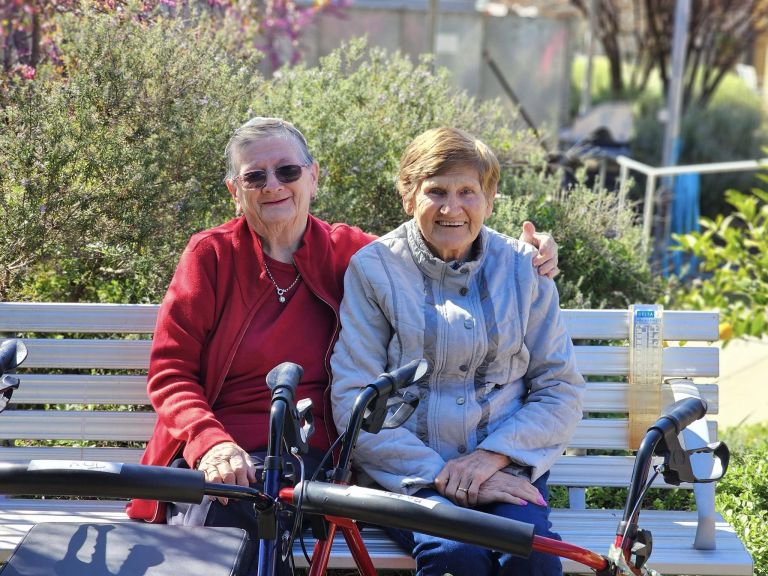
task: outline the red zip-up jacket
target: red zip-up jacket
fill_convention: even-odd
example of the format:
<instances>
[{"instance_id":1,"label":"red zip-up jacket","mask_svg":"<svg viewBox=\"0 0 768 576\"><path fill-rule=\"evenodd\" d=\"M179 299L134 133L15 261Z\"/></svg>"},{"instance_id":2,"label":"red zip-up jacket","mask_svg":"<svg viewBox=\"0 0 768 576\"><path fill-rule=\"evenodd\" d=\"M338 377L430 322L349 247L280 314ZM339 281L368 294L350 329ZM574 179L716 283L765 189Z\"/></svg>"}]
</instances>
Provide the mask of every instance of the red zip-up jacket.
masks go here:
<instances>
[{"instance_id":1,"label":"red zip-up jacket","mask_svg":"<svg viewBox=\"0 0 768 576\"><path fill-rule=\"evenodd\" d=\"M214 445L233 440L216 419L211 408L220 391L239 344L254 316L267 296L274 296L274 287L265 271L261 246L243 216L215 228L194 235L184 251L159 311L153 339L148 378L148 394L158 416L152 436L141 459L142 464L166 466L180 453L191 467ZM310 343L324 349L324 361L330 385L330 355L340 327L338 313L343 291L343 277L351 256L375 237L345 224L330 225L310 215L301 245L293 255L294 263L311 292L334 310L335 328L330 341ZM165 522L165 505L156 501L134 499L126 507L128 517L159 523ZM334 428L329 406L325 406L327 425ZM268 431L264 430L264 442L266 446ZM336 430L326 430L331 438Z\"/></svg>"}]
</instances>

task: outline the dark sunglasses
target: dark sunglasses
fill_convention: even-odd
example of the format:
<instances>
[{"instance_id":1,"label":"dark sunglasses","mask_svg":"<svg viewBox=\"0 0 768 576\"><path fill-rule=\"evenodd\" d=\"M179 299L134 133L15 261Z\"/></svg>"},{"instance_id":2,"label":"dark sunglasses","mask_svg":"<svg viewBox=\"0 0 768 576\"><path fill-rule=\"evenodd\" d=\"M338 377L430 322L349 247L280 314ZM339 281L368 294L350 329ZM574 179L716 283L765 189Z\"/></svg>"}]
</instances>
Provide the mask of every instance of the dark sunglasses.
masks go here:
<instances>
[{"instance_id":1,"label":"dark sunglasses","mask_svg":"<svg viewBox=\"0 0 768 576\"><path fill-rule=\"evenodd\" d=\"M302 175L302 170L309 165L288 164L269 170L255 170L237 176L235 180L240 180L244 188L251 190L264 188L266 185L269 171L273 173L278 181L285 184L297 181Z\"/></svg>"}]
</instances>

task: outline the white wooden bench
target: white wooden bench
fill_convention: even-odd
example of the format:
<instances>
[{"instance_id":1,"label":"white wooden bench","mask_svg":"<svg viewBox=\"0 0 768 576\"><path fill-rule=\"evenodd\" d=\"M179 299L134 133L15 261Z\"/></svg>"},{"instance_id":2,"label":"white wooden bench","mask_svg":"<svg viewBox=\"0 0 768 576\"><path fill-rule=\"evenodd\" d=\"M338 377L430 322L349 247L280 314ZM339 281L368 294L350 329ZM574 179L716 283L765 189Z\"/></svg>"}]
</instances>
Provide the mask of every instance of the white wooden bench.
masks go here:
<instances>
[{"instance_id":1,"label":"white wooden bench","mask_svg":"<svg viewBox=\"0 0 768 576\"><path fill-rule=\"evenodd\" d=\"M74 459L137 462L140 455L140 444L149 437L155 416L147 407L145 376L157 307L152 305L65 304L14 303L0 303L0 336L23 337L30 353L22 372L22 385L12 403L27 405L25 409L9 410L0 416L0 441L9 440L10 446L0 447L0 461L26 461L32 459ZM585 403L585 416L567 453L552 470L551 484L569 487L570 508L553 510L553 526L566 540L605 554L622 513L615 510L585 509L584 489L593 486L627 486L634 458L624 455L589 455L595 449L619 451L628 449L629 384L625 381L630 362L627 344L629 315L626 310L565 310L571 336L577 344L578 365L589 381ZM714 510L714 485L696 485L697 512L643 511L641 524L653 532L654 548L650 565L662 573L713 575L752 575L752 560L730 526ZM5 560L29 528L36 522L113 522L125 519L122 502L15 499L0 499L0 562ZM663 374L665 378L715 378L718 374L718 347L702 343L718 340L717 313L664 311L664 340L689 342L684 348L675 344L663 349ZM378 569L411 569L414 562L378 530L365 529L363 534ZM331 567L348 568L354 565L342 539L335 541ZM717 385L696 383L712 414L717 412ZM565 572L588 572L581 565L564 560ZM76 447L49 445L54 440L76 441ZM46 441L45 445L25 446L25 441ZM295 556L299 567L305 562L300 552ZM53 404L67 406L59 410L49 409Z\"/></svg>"}]
</instances>

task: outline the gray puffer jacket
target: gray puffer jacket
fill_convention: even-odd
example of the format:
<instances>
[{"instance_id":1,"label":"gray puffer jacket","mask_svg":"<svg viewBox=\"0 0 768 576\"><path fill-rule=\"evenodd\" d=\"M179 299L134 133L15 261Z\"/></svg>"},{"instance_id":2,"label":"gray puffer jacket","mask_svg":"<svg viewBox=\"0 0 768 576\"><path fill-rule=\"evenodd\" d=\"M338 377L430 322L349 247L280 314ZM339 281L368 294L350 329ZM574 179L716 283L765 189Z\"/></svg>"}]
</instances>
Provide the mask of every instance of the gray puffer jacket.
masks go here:
<instances>
[{"instance_id":1,"label":"gray puffer jacket","mask_svg":"<svg viewBox=\"0 0 768 576\"><path fill-rule=\"evenodd\" d=\"M345 277L345 293L341 308L342 329L332 357L333 385L331 395L335 422L340 432L345 429L357 391L379 375L423 356L429 363L429 372L409 389L421 398L416 413L401 427L374 435L362 432L354 454L355 464L378 484L391 491L411 494L432 483L447 461L479 448L507 455L534 480L546 472L563 451L582 415L583 379L577 369L572 345L560 313L558 296L554 281L539 276L532 263L534 248L484 227L475 245L474 259L457 268L431 255L413 219L359 251L351 261Z\"/></svg>"}]
</instances>

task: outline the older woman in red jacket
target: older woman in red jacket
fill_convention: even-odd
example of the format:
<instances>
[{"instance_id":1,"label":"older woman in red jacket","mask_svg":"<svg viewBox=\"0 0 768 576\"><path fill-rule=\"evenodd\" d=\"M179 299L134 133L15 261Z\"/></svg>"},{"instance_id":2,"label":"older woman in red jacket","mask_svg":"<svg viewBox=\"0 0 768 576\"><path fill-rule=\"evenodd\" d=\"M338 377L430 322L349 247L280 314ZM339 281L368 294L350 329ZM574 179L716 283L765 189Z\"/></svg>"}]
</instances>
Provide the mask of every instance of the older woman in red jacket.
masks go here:
<instances>
[{"instance_id":1,"label":"older woman in red jacket","mask_svg":"<svg viewBox=\"0 0 768 576\"><path fill-rule=\"evenodd\" d=\"M194 235L184 251L161 306L154 335L149 368L148 393L159 419L142 459L144 464L167 465L180 456L188 466L205 471L206 480L246 485L262 481L256 472L267 446L270 391L264 379L271 368L287 360L304 367L296 398L311 398L316 407L325 407L324 396L330 382L330 355L340 327L338 312L343 290L343 276L352 255L374 237L346 224L330 225L309 214L310 203L317 193L319 166L309 152L305 138L291 123L275 118L255 118L236 130L226 148L228 167L226 183L240 216L222 225ZM134 500L126 507L129 517L154 522L173 522L214 525L244 525L256 539L254 514L234 503L206 501L194 507L166 506L154 501ZM335 434L332 419L322 408L316 408L316 433L310 440L309 464L328 449ZM549 237L530 238L532 243L542 243L541 274L556 271L556 247Z\"/></svg>"}]
</instances>

